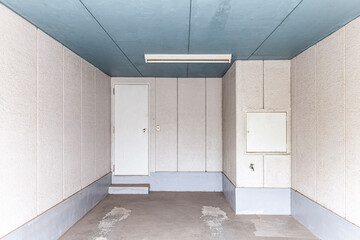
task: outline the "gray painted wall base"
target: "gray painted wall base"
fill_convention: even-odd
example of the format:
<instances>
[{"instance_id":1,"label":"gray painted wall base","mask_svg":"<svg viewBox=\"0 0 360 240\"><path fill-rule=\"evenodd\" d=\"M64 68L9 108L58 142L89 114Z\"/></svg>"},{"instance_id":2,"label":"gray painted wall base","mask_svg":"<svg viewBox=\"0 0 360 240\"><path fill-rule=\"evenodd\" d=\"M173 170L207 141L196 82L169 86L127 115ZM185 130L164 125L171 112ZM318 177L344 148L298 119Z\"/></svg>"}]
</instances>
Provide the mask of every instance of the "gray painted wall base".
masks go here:
<instances>
[{"instance_id":1,"label":"gray painted wall base","mask_svg":"<svg viewBox=\"0 0 360 240\"><path fill-rule=\"evenodd\" d=\"M291 189L291 203L292 213L293 217L311 231L315 235L321 239L328 240L360 240L360 228L354 225L343 218L339 216L299 193Z\"/></svg>"},{"instance_id":2,"label":"gray painted wall base","mask_svg":"<svg viewBox=\"0 0 360 240\"><path fill-rule=\"evenodd\" d=\"M267 215L291 215L291 210L290 196L291 194L290 189L286 188L236 188L229 180L224 174L223 176L223 184L224 194L230 205L234 211L238 214L250 215L252 214Z\"/></svg>"},{"instance_id":3,"label":"gray painted wall base","mask_svg":"<svg viewBox=\"0 0 360 240\"><path fill-rule=\"evenodd\" d=\"M236 214L246 214L269 215L291 215L291 205L290 198L291 192L289 188L236 188Z\"/></svg>"},{"instance_id":4,"label":"gray painted wall base","mask_svg":"<svg viewBox=\"0 0 360 240\"><path fill-rule=\"evenodd\" d=\"M223 186L223 190L225 197L229 203L232 209L236 212L236 194L235 187L232 183L227 177L224 173L222 178Z\"/></svg>"},{"instance_id":5,"label":"gray painted wall base","mask_svg":"<svg viewBox=\"0 0 360 240\"><path fill-rule=\"evenodd\" d=\"M41 240L46 240L57 239L61 236L72 226L108 194L108 187L111 181L111 175L110 173L80 191L32 220L3 238L3 240L34 240L32 239Z\"/></svg>"},{"instance_id":6,"label":"gray painted wall base","mask_svg":"<svg viewBox=\"0 0 360 240\"><path fill-rule=\"evenodd\" d=\"M124 187L114 186L110 185L109 188L109 194L144 194L148 194L149 192L149 187Z\"/></svg>"},{"instance_id":7,"label":"gray painted wall base","mask_svg":"<svg viewBox=\"0 0 360 240\"><path fill-rule=\"evenodd\" d=\"M150 191L168 191L209 192L223 192L222 181L222 172L151 172L149 176L112 176L112 184L127 184L146 183L150 184Z\"/></svg>"}]
</instances>

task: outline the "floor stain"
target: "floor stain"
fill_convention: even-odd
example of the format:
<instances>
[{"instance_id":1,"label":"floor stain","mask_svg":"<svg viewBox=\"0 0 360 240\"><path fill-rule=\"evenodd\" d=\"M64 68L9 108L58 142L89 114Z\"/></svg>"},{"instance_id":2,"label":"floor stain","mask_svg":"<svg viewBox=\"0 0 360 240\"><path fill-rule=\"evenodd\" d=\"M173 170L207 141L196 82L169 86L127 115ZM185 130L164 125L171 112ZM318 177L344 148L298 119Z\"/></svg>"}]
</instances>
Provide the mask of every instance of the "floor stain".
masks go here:
<instances>
[{"instance_id":1,"label":"floor stain","mask_svg":"<svg viewBox=\"0 0 360 240\"><path fill-rule=\"evenodd\" d=\"M310 239L314 239L314 236L304 229L299 235L299 229L296 225L298 223L289 224L289 221L287 221L283 218L278 218L274 216L270 217L262 216L258 219L250 220L254 223L255 227L254 235L258 237L264 237L285 238L289 238Z\"/></svg>"},{"instance_id":2,"label":"floor stain","mask_svg":"<svg viewBox=\"0 0 360 240\"><path fill-rule=\"evenodd\" d=\"M95 240L109 240L105 237L96 237Z\"/></svg>"},{"instance_id":3,"label":"floor stain","mask_svg":"<svg viewBox=\"0 0 360 240\"><path fill-rule=\"evenodd\" d=\"M97 240L107 240L106 236L111 232L113 228L116 223L124 220L130 216L131 212L132 211L124 208L116 207L114 207L111 211L106 214L99 223L98 226L98 232L95 234L98 236L92 239Z\"/></svg>"},{"instance_id":4,"label":"floor stain","mask_svg":"<svg viewBox=\"0 0 360 240\"><path fill-rule=\"evenodd\" d=\"M222 225L223 221L227 220L228 218L225 212L221 210L221 209L217 207L207 206L203 206L202 209L202 214L201 218L205 221L207 225L210 229L213 236L219 236L223 232L223 228Z\"/></svg>"}]
</instances>

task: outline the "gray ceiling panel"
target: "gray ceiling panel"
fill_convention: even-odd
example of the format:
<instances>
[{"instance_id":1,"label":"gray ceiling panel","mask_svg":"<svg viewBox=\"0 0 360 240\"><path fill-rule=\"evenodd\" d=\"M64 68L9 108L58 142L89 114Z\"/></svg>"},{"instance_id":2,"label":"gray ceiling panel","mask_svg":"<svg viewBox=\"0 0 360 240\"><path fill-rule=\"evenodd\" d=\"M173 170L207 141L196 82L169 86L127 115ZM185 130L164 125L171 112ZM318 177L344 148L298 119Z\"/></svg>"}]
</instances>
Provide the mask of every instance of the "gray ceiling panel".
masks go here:
<instances>
[{"instance_id":1,"label":"gray ceiling panel","mask_svg":"<svg viewBox=\"0 0 360 240\"><path fill-rule=\"evenodd\" d=\"M145 76L186 76L186 64L175 64L174 66L169 64L145 64L144 57L144 53L187 53L188 49L189 16L190 8L190 1L146 0L133 1L123 0L109 0L105 1L91 0L83 0L83 2L101 24L141 72Z\"/></svg>"},{"instance_id":2,"label":"gray ceiling panel","mask_svg":"<svg viewBox=\"0 0 360 240\"><path fill-rule=\"evenodd\" d=\"M344 1L338 0L304 0L295 10L264 43L255 53L250 59L291 59L320 40L337 30L353 19L360 15L360 0L348 0Z\"/></svg>"}]
</instances>

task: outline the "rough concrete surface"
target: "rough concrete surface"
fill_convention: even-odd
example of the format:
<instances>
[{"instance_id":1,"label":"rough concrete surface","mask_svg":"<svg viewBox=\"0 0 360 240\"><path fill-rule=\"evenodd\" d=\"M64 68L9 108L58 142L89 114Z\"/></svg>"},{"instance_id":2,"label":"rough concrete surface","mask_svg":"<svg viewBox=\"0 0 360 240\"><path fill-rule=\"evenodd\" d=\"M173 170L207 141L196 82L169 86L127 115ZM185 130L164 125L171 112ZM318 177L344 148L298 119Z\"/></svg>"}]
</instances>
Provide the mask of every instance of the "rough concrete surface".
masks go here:
<instances>
[{"instance_id":1,"label":"rough concrete surface","mask_svg":"<svg viewBox=\"0 0 360 240\"><path fill-rule=\"evenodd\" d=\"M98 240L127 239L141 239L146 240L157 239L229 239L262 239L266 240L283 239L317 239L303 226L290 216L235 215L222 193L156 192L151 191L149 195L109 195L66 233L62 236L61 240L76 239Z\"/></svg>"}]
</instances>

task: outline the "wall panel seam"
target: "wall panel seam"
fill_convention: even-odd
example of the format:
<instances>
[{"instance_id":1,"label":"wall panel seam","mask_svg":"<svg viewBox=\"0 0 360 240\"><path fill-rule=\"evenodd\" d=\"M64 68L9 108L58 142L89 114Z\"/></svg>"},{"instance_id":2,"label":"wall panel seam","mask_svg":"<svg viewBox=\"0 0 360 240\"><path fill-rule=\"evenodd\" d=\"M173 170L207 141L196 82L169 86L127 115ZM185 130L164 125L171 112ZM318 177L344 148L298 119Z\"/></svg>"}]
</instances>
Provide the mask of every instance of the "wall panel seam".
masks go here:
<instances>
[{"instance_id":1,"label":"wall panel seam","mask_svg":"<svg viewBox=\"0 0 360 240\"><path fill-rule=\"evenodd\" d=\"M154 144L154 157L155 159L153 161L154 166L154 170L156 173L157 169L157 153L156 148L157 150L157 132L156 128L157 124L157 107L156 109L157 101L157 77L155 77L154 80L154 84L155 100L154 109L155 115L154 113L155 121L155 125L154 138L155 140L153 144Z\"/></svg>"},{"instance_id":2,"label":"wall panel seam","mask_svg":"<svg viewBox=\"0 0 360 240\"><path fill-rule=\"evenodd\" d=\"M235 165L234 163L235 171L234 179L235 185L234 183L235 189L239 183L237 177L237 164L238 166L237 157L238 153L237 152L237 147L238 137L236 133L237 133L239 128L237 120L238 111L237 110L237 101L238 97L237 92L237 83L238 85L237 76L238 72L237 63L239 62L234 62L236 63L233 70L234 86L234 92L235 90L234 97L235 105L234 103L235 117L235 151ZM238 63L241 63L240 68L241 66L241 72L238 74L242 74L242 61ZM243 108L239 111L243 112ZM231 81L232 81L232 79L228 79ZM239 78L240 80L243 78ZM229 172L231 172L230 169Z\"/></svg>"},{"instance_id":3,"label":"wall panel seam","mask_svg":"<svg viewBox=\"0 0 360 240\"><path fill-rule=\"evenodd\" d=\"M204 140L205 146L205 172L207 172L207 90L206 77L204 78L205 90L205 95L204 93L205 99L205 112L204 110L205 116L204 115L205 124L205 132L204 136L205 136Z\"/></svg>"},{"instance_id":4,"label":"wall panel seam","mask_svg":"<svg viewBox=\"0 0 360 240\"><path fill-rule=\"evenodd\" d=\"M39 97L39 29L36 29L36 85L37 83L36 90L36 97L37 121L37 127L36 125L37 131L37 135L36 139L37 143L36 142L37 154L37 158L36 165L37 163L36 172L36 215L39 215L40 210L39 207L39 158L40 154L39 143Z\"/></svg>"},{"instance_id":5,"label":"wall panel seam","mask_svg":"<svg viewBox=\"0 0 360 240\"><path fill-rule=\"evenodd\" d=\"M317 75L318 77L317 71L317 67L318 61L317 57L318 53L317 52L318 44L316 44L314 49L315 53L315 77L314 81L315 81L314 85L315 91L315 131L315 187L314 198L317 202L318 200L317 192L318 190L318 157L317 159L318 153L317 149L318 143L318 122L317 103Z\"/></svg>"},{"instance_id":6,"label":"wall panel seam","mask_svg":"<svg viewBox=\"0 0 360 240\"><path fill-rule=\"evenodd\" d=\"M262 60L262 64L263 62L262 67L262 109L265 109L265 62L266 61Z\"/></svg>"},{"instance_id":7,"label":"wall panel seam","mask_svg":"<svg viewBox=\"0 0 360 240\"><path fill-rule=\"evenodd\" d=\"M347 203L346 194L346 185L347 187L346 174L347 161L346 154L346 142L347 144L346 137L346 92L346 29L348 28L344 27L344 50L344 54L343 59L344 57L343 70L343 78L344 90L343 88L344 94L343 98L344 108L344 117L343 115L344 121L344 125L343 129L344 135L344 188L343 192L344 196L343 198L344 202L344 215L346 219L347 217L347 206L346 201Z\"/></svg>"},{"instance_id":8,"label":"wall panel seam","mask_svg":"<svg viewBox=\"0 0 360 240\"><path fill-rule=\"evenodd\" d=\"M94 80L95 104L95 109L94 113L95 117L95 125L94 134L95 138L94 143L94 158L95 164L94 163L95 178L93 179L97 179L97 161L98 163L97 154L97 95L98 91L97 86L97 71L95 67L94 72Z\"/></svg>"},{"instance_id":9,"label":"wall panel seam","mask_svg":"<svg viewBox=\"0 0 360 240\"><path fill-rule=\"evenodd\" d=\"M83 59L81 59L80 64L81 76L80 87L81 91L80 92L80 189L84 188L83 187L82 174L82 170L83 166L82 161L83 156L82 152L83 146L83 128L82 130L83 124L83 96L82 98L83 92Z\"/></svg>"},{"instance_id":10,"label":"wall panel seam","mask_svg":"<svg viewBox=\"0 0 360 240\"><path fill-rule=\"evenodd\" d=\"M175 78L177 79L177 90L176 88L177 96L177 103L176 101L177 109L177 121L176 119L177 123L177 145L176 143L177 149L176 147L177 155L177 171L175 172L179 172L179 162L178 153L179 151L178 152L179 147L178 149L179 139L179 126L178 122L179 118L178 119L179 113L178 115L179 111L179 106L178 102L179 104L178 98L179 100L179 90L178 92L179 88L179 78Z\"/></svg>"},{"instance_id":11,"label":"wall panel seam","mask_svg":"<svg viewBox=\"0 0 360 240\"><path fill-rule=\"evenodd\" d=\"M62 199L66 198L65 197L64 195L65 191L65 163L64 165L65 159L65 154L64 156L65 150L65 110L65 63L64 58L65 60L64 50L65 52L64 46L62 46L62 52L63 56L62 57L63 69L63 74L62 78L63 82L63 97L62 101L63 113L63 120L62 118L63 126L63 133L62 142L63 146L62 157L62 175L63 179L62 184L63 184L62 189Z\"/></svg>"},{"instance_id":12,"label":"wall panel seam","mask_svg":"<svg viewBox=\"0 0 360 240\"><path fill-rule=\"evenodd\" d=\"M294 165L294 188L296 188L297 170L297 131L296 126L297 118L296 120L297 115L296 100L297 93L296 95L297 77L296 71L297 67L297 62L295 57L294 61L294 65L295 65L293 69L294 73L294 79L292 84L294 84L294 89L293 94L294 92L293 101L294 102L293 105L294 110L292 113L293 118L294 122L291 123L293 131L291 131L291 134L294 134L293 139L295 140L292 143L294 147L294 149L292 148L291 150L294 154L294 163L292 158L291 160Z\"/></svg>"}]
</instances>

